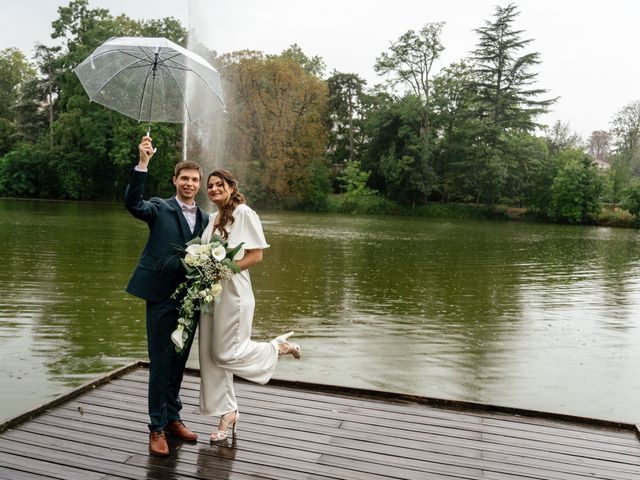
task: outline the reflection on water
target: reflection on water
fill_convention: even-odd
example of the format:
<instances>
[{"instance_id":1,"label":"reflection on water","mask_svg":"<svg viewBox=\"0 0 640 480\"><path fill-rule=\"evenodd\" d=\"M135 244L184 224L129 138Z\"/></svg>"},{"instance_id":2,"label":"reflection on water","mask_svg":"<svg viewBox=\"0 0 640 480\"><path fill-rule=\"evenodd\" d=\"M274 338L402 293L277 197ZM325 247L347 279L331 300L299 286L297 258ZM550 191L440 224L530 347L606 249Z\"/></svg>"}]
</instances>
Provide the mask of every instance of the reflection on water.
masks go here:
<instances>
[{"instance_id":1,"label":"reflection on water","mask_svg":"<svg viewBox=\"0 0 640 480\"><path fill-rule=\"evenodd\" d=\"M362 217L282 213L263 213L264 229L271 246L263 263L252 271L257 308L253 335L265 339L293 328L306 354L300 362L282 361L276 377L380 389L637 422L640 388L636 367L640 364L640 262L639 233L634 230L382 217ZM0 200L0 249L4 268L0 273L0 347L2 351L0 417L11 416L114 367L146 355L143 302L125 294L124 288L146 238L146 227L116 205L31 202Z\"/></svg>"}]
</instances>

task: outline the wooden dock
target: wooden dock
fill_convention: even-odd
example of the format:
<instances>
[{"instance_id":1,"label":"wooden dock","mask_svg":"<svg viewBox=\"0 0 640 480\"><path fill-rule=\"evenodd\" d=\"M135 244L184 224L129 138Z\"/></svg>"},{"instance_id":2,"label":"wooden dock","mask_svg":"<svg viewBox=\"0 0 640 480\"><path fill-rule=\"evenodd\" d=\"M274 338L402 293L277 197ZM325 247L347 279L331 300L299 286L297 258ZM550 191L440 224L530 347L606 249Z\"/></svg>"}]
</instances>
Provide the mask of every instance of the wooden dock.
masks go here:
<instances>
[{"instance_id":1,"label":"wooden dock","mask_svg":"<svg viewBox=\"0 0 640 480\"><path fill-rule=\"evenodd\" d=\"M237 381L237 392L241 414L237 441L222 446L210 445L207 438L218 420L200 416L197 409L199 386L197 371L186 374L182 390L184 422L200 435L197 443L184 443L170 438L171 456L162 459L147 454L147 370L141 362L122 369L35 410L25 413L0 425L0 479L22 480L55 479L73 480L142 479L283 479L298 480L463 479L640 480L640 443L637 427L632 425L404 395L280 381L263 386Z\"/></svg>"}]
</instances>

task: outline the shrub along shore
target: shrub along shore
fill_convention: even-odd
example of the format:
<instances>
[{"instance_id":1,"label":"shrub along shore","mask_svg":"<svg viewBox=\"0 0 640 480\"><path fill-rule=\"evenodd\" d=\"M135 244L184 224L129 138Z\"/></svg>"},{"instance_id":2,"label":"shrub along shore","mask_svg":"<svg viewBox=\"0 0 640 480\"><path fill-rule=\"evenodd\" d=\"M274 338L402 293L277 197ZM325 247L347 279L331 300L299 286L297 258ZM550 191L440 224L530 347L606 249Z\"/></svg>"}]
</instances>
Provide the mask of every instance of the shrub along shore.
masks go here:
<instances>
[{"instance_id":1,"label":"shrub along shore","mask_svg":"<svg viewBox=\"0 0 640 480\"><path fill-rule=\"evenodd\" d=\"M460 203L430 203L413 207L405 206L379 196L361 197L357 199L350 198L346 195L331 195L328 200L327 211L333 213L368 215L396 215L444 219L495 220L532 222L539 223L553 223L545 215L523 208L500 205L491 206ZM594 225L611 227L638 228L640 224L637 217L622 209L603 208L599 215L590 223L584 223L584 225Z\"/></svg>"}]
</instances>

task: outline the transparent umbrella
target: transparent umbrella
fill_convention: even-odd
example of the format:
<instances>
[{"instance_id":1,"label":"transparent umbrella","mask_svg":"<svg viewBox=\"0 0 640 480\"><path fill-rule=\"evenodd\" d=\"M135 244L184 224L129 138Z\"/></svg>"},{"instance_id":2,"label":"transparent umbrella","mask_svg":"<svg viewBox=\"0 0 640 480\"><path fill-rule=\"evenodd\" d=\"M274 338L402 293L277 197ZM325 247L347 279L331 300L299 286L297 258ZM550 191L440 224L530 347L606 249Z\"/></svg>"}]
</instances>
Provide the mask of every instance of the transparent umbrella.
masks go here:
<instances>
[{"instance_id":1,"label":"transparent umbrella","mask_svg":"<svg viewBox=\"0 0 640 480\"><path fill-rule=\"evenodd\" d=\"M216 108L224 108L224 103L219 73L200 56L164 38L132 37L120 37L107 40L79 65L74 70L91 100L135 119L139 122L149 122L148 135L151 122L189 123L206 115Z\"/></svg>"}]
</instances>

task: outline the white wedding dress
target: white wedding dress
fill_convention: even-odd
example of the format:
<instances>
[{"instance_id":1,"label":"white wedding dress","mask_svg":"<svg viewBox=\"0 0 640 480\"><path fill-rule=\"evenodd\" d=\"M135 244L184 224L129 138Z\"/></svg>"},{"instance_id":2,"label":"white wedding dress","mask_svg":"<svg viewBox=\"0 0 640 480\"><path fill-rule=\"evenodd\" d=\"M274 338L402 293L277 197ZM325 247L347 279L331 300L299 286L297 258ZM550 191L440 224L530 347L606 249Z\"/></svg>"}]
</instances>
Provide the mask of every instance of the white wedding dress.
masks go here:
<instances>
[{"instance_id":1,"label":"white wedding dress","mask_svg":"<svg viewBox=\"0 0 640 480\"><path fill-rule=\"evenodd\" d=\"M278 358L278 346L273 342L255 342L251 340L251 334L255 302L248 270L244 270L228 279L222 281L222 291L219 302L213 302L208 306L208 311L201 314L199 332L199 355L201 380L200 397L200 410L203 415L219 416L238 409L233 386L233 375L262 384L267 383L275 370ZM268 248L258 214L245 204L239 204L233 213L235 222L225 228L229 231L228 247L234 247L243 242L243 246L233 260L242 259L245 250ZM208 226L203 233L202 240L207 242L211 239L216 215L211 215Z\"/></svg>"}]
</instances>

